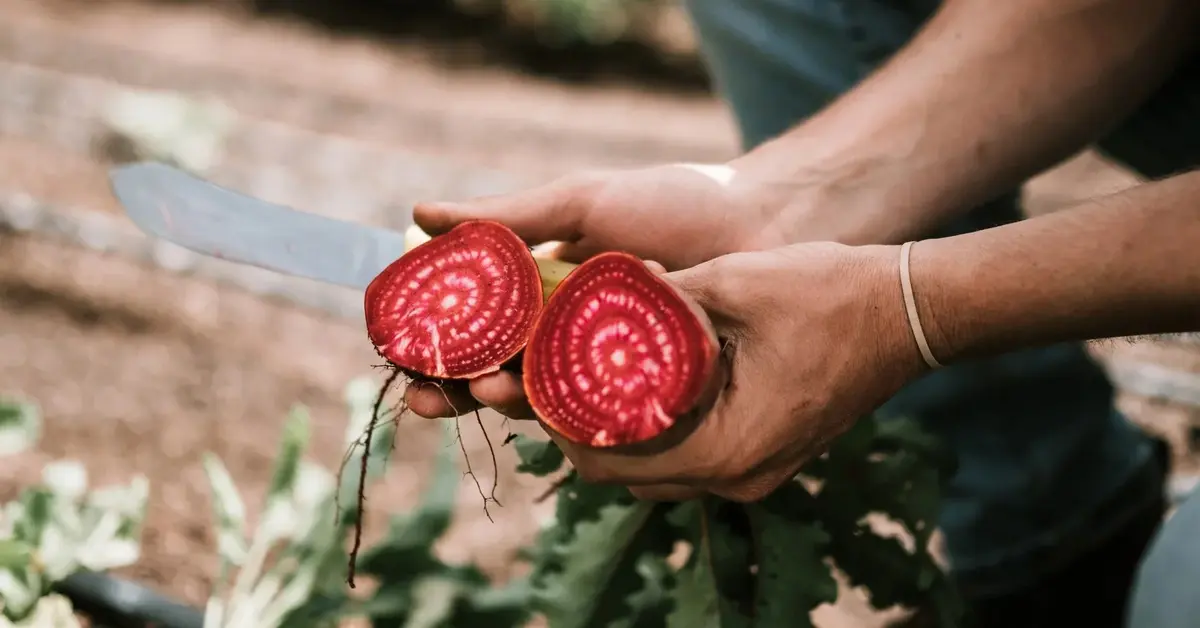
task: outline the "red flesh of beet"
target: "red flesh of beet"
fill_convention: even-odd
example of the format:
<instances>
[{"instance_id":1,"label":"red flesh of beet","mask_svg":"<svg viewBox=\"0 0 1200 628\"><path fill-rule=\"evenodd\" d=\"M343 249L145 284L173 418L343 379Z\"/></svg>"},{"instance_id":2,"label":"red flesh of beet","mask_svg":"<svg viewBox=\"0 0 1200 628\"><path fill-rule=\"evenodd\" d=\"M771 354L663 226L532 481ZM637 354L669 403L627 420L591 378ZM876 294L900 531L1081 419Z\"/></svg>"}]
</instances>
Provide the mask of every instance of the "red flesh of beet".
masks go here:
<instances>
[{"instance_id":1,"label":"red flesh of beet","mask_svg":"<svg viewBox=\"0 0 1200 628\"><path fill-rule=\"evenodd\" d=\"M378 352L397 367L432 379L467 379L494 372L523 349L543 303L543 291L538 268L527 245L507 227L492 221L467 221L411 250L381 271L365 290L365 310L368 336Z\"/></svg>"},{"instance_id":2,"label":"red flesh of beet","mask_svg":"<svg viewBox=\"0 0 1200 628\"><path fill-rule=\"evenodd\" d=\"M650 271L640 259L623 253L607 253L591 258L568 275L551 296L535 326L523 359L523 381L530 403L544 423L569 440L595 447L612 447L649 441L672 427L680 417L700 405L714 375L718 341L700 312L667 282Z\"/></svg>"}]
</instances>

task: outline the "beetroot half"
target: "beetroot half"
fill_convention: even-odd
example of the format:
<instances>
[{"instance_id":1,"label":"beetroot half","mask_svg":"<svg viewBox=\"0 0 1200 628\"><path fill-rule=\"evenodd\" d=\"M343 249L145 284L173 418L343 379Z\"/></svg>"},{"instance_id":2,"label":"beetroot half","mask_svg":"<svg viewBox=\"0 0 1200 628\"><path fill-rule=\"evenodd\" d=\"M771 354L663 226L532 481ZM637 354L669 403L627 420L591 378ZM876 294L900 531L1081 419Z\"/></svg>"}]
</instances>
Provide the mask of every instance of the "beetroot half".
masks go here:
<instances>
[{"instance_id":1,"label":"beetroot half","mask_svg":"<svg viewBox=\"0 0 1200 628\"><path fill-rule=\"evenodd\" d=\"M498 222L480 220L463 222L446 233L419 244L381 271L365 290L364 306L368 336L378 353L404 372L430 379L469 379L496 371L522 351L544 303L542 279L529 247L511 230Z\"/></svg>"},{"instance_id":2,"label":"beetroot half","mask_svg":"<svg viewBox=\"0 0 1200 628\"><path fill-rule=\"evenodd\" d=\"M639 258L623 253L605 253L589 259L568 275L548 300L535 325L523 358L523 382L530 404L545 425L572 442L602 448L635 446L653 441L667 443L660 437L669 432L684 436L680 429L715 399L719 349L717 338L704 312L669 283L649 270Z\"/></svg>"}]
</instances>

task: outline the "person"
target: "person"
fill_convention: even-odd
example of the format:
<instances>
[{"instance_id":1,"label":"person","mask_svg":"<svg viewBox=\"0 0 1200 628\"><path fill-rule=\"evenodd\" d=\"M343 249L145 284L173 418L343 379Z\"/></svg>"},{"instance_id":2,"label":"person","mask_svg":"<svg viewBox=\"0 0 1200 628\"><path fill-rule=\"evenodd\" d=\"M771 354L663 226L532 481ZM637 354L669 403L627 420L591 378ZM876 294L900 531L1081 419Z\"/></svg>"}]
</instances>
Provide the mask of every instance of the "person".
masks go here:
<instances>
[{"instance_id":1,"label":"person","mask_svg":"<svg viewBox=\"0 0 1200 628\"><path fill-rule=\"evenodd\" d=\"M747 150L726 164L661 166L570 175L534 189L459 203L428 203L416 208L417 223L434 234L471 217L504 221L531 242L562 241L558 255L575 260L604 249L621 249L660 263L679 284L739 327L735 376L748 383L744 394L727 397L703 425L724 425L735 438L712 444L699 432L669 455L633 460L568 449L573 464L593 478L627 483L641 497L672 500L702 490L735 499L754 499L774 487L854 417L874 409L880 417L911 416L947 440L961 460L938 518L954 577L984 626L1120 625L1136 563L1165 512L1163 450L1115 409L1113 384L1066 325L1084 317L1076 301L1090 290L1114 290L1133 254L1158 250L1187 227L1127 222L1169 203L1142 196L1112 198L1088 221L1064 215L1020 223L1020 183L1091 144L1148 178L1159 179L1200 163L1197 129L1200 4L1186 0L752 0L690 0L686 3L716 87L732 107ZM904 369L895 353L908 330L896 299L897 246L914 239L909 268L934 357L948 366L923 374L908 345ZM478 401L513 417L532 418L515 377L500 373L474 381L451 405ZM1056 261L1098 280L1087 288L1049 298L1040 273ZM431 418L452 412L438 394L409 390L413 410ZM1148 275L1126 294L1160 306L1170 285ZM1186 176L1130 194L1177 193L1195 180ZM1097 313L1091 333L1127 332L1111 314ZM1039 307L1059 317L1040 329L1028 319ZM849 381L857 388L848 398L834 396ZM754 417L739 431L730 416Z\"/></svg>"}]
</instances>

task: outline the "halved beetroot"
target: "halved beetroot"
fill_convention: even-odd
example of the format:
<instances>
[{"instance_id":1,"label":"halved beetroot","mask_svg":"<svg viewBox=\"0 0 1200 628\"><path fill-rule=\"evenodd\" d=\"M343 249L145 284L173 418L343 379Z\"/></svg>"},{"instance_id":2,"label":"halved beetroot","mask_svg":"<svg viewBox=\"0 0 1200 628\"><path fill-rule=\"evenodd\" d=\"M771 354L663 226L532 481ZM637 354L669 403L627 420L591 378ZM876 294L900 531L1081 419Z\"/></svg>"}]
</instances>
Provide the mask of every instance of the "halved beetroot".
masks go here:
<instances>
[{"instance_id":1,"label":"halved beetroot","mask_svg":"<svg viewBox=\"0 0 1200 628\"><path fill-rule=\"evenodd\" d=\"M594 256L570 273L548 300L533 329L523 360L523 382L531 406L547 426L572 442L603 448L633 445L653 441L711 403L717 392L718 340L705 314L688 298L634 256L614 252Z\"/></svg>"},{"instance_id":2,"label":"halved beetroot","mask_svg":"<svg viewBox=\"0 0 1200 628\"><path fill-rule=\"evenodd\" d=\"M479 220L462 223L446 233L419 244L381 271L366 289L364 303L368 335L379 354L403 371L432 379L469 379L496 371L522 351L544 303L542 279L529 247L511 230L498 222Z\"/></svg>"}]
</instances>

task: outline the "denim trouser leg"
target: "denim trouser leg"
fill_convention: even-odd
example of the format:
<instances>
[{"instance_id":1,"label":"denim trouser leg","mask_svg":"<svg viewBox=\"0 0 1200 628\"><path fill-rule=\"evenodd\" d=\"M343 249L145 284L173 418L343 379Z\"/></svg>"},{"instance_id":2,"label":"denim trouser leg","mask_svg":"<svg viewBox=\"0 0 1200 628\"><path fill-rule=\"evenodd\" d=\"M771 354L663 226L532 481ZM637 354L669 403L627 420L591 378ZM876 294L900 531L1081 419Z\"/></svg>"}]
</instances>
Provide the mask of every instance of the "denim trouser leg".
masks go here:
<instances>
[{"instance_id":1,"label":"denim trouser leg","mask_svg":"<svg viewBox=\"0 0 1200 628\"><path fill-rule=\"evenodd\" d=\"M1130 603L1127 625L1131 628L1190 628L1200 623L1200 535L1200 490L1196 490L1182 503L1159 531L1147 552L1139 571Z\"/></svg>"},{"instance_id":2,"label":"denim trouser leg","mask_svg":"<svg viewBox=\"0 0 1200 628\"><path fill-rule=\"evenodd\" d=\"M978 595L1002 594L1032 583L1041 575L1100 541L1155 498L1157 476L1146 471L1152 463L1148 439L1113 408L1113 386L1080 344L1068 344L957 365L935 372L904 390L880 410L882 416L911 415L954 447L960 462L940 518L952 566L963 585ZM819 110L862 78L908 40L932 6L907 11L896 8L904 4L882 0L685 0L716 86L732 108L747 149L782 132ZM937 235L967 232L1020 219L1015 192L975 210Z\"/></svg>"}]
</instances>

